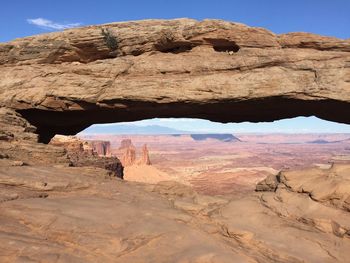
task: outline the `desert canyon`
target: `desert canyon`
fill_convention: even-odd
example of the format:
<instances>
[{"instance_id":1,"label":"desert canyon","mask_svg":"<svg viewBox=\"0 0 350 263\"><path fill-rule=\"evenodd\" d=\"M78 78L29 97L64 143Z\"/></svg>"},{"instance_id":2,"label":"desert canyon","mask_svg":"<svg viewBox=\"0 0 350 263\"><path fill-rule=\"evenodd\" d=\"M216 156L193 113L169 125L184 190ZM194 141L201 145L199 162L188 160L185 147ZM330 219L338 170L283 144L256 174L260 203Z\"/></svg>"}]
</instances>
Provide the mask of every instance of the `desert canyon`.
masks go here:
<instances>
[{"instance_id":1,"label":"desert canyon","mask_svg":"<svg viewBox=\"0 0 350 263\"><path fill-rule=\"evenodd\" d=\"M306 33L275 34L265 29L219 20L174 19L123 22L78 28L23 38L0 44L0 262L113 262L216 263L249 262L253 263L350 262L350 134L241 134L215 135L191 134L142 136L138 135L75 135L93 124L132 121L157 117L178 117L199 118L222 122L268 121L299 116L316 116L323 119L350 124L350 41Z\"/></svg>"}]
</instances>

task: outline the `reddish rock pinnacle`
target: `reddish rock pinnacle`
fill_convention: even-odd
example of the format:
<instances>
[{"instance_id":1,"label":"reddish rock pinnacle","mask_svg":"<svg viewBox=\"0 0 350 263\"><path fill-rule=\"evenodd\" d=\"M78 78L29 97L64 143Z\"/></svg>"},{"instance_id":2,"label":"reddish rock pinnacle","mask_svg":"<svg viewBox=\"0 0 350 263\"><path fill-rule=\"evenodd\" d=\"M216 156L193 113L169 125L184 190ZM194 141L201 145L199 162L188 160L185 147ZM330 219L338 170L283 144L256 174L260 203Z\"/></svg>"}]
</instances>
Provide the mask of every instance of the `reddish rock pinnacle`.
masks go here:
<instances>
[{"instance_id":1,"label":"reddish rock pinnacle","mask_svg":"<svg viewBox=\"0 0 350 263\"><path fill-rule=\"evenodd\" d=\"M131 144L126 148L122 158L122 163L124 167L126 166L130 166L134 164L136 159L136 151L135 147Z\"/></svg>"},{"instance_id":2,"label":"reddish rock pinnacle","mask_svg":"<svg viewBox=\"0 0 350 263\"><path fill-rule=\"evenodd\" d=\"M142 154L139 160L138 159L138 164L149 165L151 165L151 162L149 156L149 152L146 144L144 144L142 148Z\"/></svg>"}]
</instances>

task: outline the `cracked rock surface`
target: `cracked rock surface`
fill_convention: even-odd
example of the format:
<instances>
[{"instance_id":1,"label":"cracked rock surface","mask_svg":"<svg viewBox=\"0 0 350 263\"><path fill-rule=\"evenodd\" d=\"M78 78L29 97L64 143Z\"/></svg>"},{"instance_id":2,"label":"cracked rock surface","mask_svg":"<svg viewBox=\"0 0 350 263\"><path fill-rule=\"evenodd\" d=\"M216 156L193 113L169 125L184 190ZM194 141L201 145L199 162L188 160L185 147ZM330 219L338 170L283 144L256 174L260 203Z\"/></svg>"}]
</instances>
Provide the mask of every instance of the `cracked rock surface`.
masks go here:
<instances>
[{"instance_id":1,"label":"cracked rock surface","mask_svg":"<svg viewBox=\"0 0 350 263\"><path fill-rule=\"evenodd\" d=\"M289 171L282 175L275 192L257 192L242 196L209 196L197 194L190 187L174 182L161 182L154 185L129 182L108 176L108 171L90 167L0 166L0 262L199 262L346 262L350 248L350 215L346 207L349 190L348 185L349 165L337 165L328 170L304 170L296 172ZM308 194L322 188L324 194L315 198ZM308 178L314 182L312 188L310 183L301 178ZM338 202L333 203L335 193L338 193ZM340 178L342 183L336 184L333 178ZM316 181L317 176L325 180ZM300 191L301 184L306 191ZM338 190L347 188L347 192Z\"/></svg>"}]
</instances>

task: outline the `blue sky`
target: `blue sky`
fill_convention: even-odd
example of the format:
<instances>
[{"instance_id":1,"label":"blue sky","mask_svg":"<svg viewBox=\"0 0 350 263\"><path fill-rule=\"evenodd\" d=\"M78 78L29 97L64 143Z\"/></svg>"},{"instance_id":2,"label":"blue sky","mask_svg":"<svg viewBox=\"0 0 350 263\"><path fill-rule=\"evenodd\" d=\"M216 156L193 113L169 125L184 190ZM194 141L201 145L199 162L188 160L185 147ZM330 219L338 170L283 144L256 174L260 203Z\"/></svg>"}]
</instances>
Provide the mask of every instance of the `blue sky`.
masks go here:
<instances>
[{"instance_id":1,"label":"blue sky","mask_svg":"<svg viewBox=\"0 0 350 263\"><path fill-rule=\"evenodd\" d=\"M77 0L44 1L40 0L23 1L17 0L4 0L1 4L0 29L0 42L10 41L15 38L59 30L70 27L121 21L155 18L162 18L166 19L184 17L197 19L214 18L240 22L252 26L264 27L276 33L282 33L299 31L310 32L346 39L350 38L350 0L247 0L215 1L199 0L195 1L185 0L170 1L160 0L137 1ZM315 132L350 132L350 128L346 125L330 123L314 118L300 118L276 122L269 124L251 124L247 123L223 125L221 129L231 128L248 131L264 131L269 129L280 132L289 132L293 129ZM176 126L192 124L192 128L205 129L214 129L212 123L208 121L193 120L189 122L185 120L178 120ZM163 120L155 119L148 122L163 125L168 122ZM168 123L175 123L171 119Z\"/></svg>"},{"instance_id":2,"label":"blue sky","mask_svg":"<svg viewBox=\"0 0 350 263\"><path fill-rule=\"evenodd\" d=\"M42 33L47 30L28 23L27 19L44 18L60 24L76 24L87 25L129 20L156 18L172 18L187 17L196 19L213 18L222 19L244 23L253 26L265 27L276 33L282 33L296 31L304 31L343 38L350 38L350 0L344 0L230 0L209 0L178 0L174 1L156 0L133 1L91 0L59 0L55 1L39 0L26 1L22 0L5 0L1 2L0 31L0 42L8 41L15 38Z\"/></svg>"}]
</instances>

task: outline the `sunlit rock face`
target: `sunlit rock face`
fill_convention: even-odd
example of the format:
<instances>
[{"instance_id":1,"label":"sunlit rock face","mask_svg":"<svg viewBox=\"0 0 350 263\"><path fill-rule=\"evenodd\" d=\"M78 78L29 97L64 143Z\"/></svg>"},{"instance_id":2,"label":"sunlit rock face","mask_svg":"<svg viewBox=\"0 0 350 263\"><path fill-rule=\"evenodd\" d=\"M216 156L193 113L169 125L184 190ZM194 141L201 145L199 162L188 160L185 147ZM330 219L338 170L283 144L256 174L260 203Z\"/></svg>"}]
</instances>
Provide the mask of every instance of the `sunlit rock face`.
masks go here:
<instances>
[{"instance_id":1,"label":"sunlit rock face","mask_svg":"<svg viewBox=\"0 0 350 263\"><path fill-rule=\"evenodd\" d=\"M151 165L148 148L146 144L143 145L141 149L137 150L130 139L123 139L121 142L121 147L120 145L119 149L121 153L121 160L123 164L123 166L144 165Z\"/></svg>"},{"instance_id":2,"label":"sunlit rock face","mask_svg":"<svg viewBox=\"0 0 350 263\"><path fill-rule=\"evenodd\" d=\"M146 144L144 144L141 150L141 152L139 160L138 159L137 164L142 165L151 165L151 161L150 160L148 148Z\"/></svg>"},{"instance_id":3,"label":"sunlit rock face","mask_svg":"<svg viewBox=\"0 0 350 263\"><path fill-rule=\"evenodd\" d=\"M0 45L0 262L41 261L90 262L171 262L346 262L349 257L349 165L337 165L325 170L318 169L283 172L260 183L255 192L241 196L207 196L196 193L190 187L174 182L163 182L167 177L161 173L147 185L133 178L137 183L111 178L106 166L94 167L93 146L84 144L73 144L67 148L61 145L45 144L56 134L74 134L94 123L129 121L155 117L195 117L224 122L251 121L269 121L282 118L314 115L321 118L350 124L350 41L304 33L276 35L264 29L224 21L179 19L138 21L92 26L20 39ZM148 149L144 146L142 157L144 176L154 171L149 164Z\"/></svg>"},{"instance_id":4,"label":"sunlit rock face","mask_svg":"<svg viewBox=\"0 0 350 263\"><path fill-rule=\"evenodd\" d=\"M111 176L115 176L123 179L123 167L121 163L118 158L110 156L105 154L105 148L102 147L110 144L111 143L101 141L85 140L78 138L75 136L67 136L57 135L50 141L50 145L62 147L66 150L67 156L70 161L71 166L79 167L88 166L96 167L108 170Z\"/></svg>"},{"instance_id":5,"label":"sunlit rock face","mask_svg":"<svg viewBox=\"0 0 350 263\"><path fill-rule=\"evenodd\" d=\"M329 169L310 169L280 173L275 191L261 191L243 195L209 196L196 193L191 187L170 181L147 184L128 182L110 178L105 170L93 167L15 166L4 167L0 166L0 262L21 262L30 260L36 262L53 262L59 258L66 262L132 262L140 263L149 262L161 263L166 262L216 262L220 263L243 262L281 263L310 262L342 263L348 261L350 251L349 188L350 165L336 165Z\"/></svg>"},{"instance_id":6,"label":"sunlit rock face","mask_svg":"<svg viewBox=\"0 0 350 263\"><path fill-rule=\"evenodd\" d=\"M130 166L134 164L135 164L136 158L136 149L132 144L122 150L124 151L121 161L122 159L123 166Z\"/></svg>"},{"instance_id":7,"label":"sunlit rock face","mask_svg":"<svg viewBox=\"0 0 350 263\"><path fill-rule=\"evenodd\" d=\"M47 142L56 134L75 134L93 123L127 121L156 117L196 117L225 122L246 121L268 121L302 115L306 116L313 115L329 120L350 123L350 41L304 33L295 33L276 35L262 28L255 28L236 23L217 20L198 21L189 19L153 20L126 22L86 27L19 39L0 45L0 106L15 110L36 129L40 141Z\"/></svg>"},{"instance_id":8,"label":"sunlit rock face","mask_svg":"<svg viewBox=\"0 0 350 263\"><path fill-rule=\"evenodd\" d=\"M88 141L89 146L92 147L93 151L97 153L100 156L107 156L105 157L111 156L111 145L109 141L94 140L92 141Z\"/></svg>"}]
</instances>

